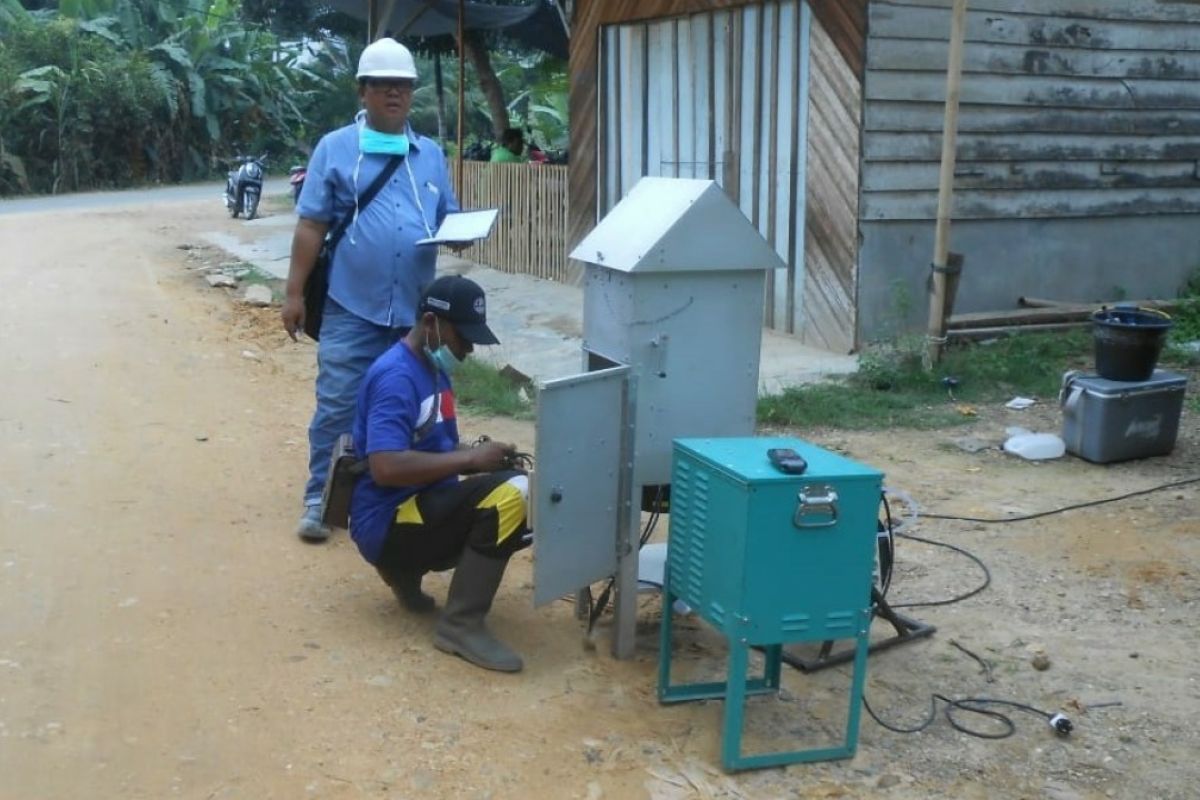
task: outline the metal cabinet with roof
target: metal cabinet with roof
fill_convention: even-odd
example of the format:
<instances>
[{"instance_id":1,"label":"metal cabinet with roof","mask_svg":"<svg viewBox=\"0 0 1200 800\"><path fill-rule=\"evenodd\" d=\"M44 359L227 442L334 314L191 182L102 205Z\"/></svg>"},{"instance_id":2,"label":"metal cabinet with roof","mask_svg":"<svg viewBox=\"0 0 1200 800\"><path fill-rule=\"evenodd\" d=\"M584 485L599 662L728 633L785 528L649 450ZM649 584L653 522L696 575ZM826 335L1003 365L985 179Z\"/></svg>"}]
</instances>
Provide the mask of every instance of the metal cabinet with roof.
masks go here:
<instances>
[{"instance_id":1,"label":"metal cabinet with roof","mask_svg":"<svg viewBox=\"0 0 1200 800\"><path fill-rule=\"evenodd\" d=\"M545 384L539 397L537 450L540 474L534 489L536 595L543 599L585 587L565 582L616 574L617 598L614 651L620 658L632 655L641 502L633 501L670 482L673 439L684 437L751 436L754 430L763 317L765 271L784 267L782 260L714 181L648 177L641 180L570 254L584 263L583 357L585 374L604 370L611 380L586 381L570 378ZM595 531L611 529L616 539L612 557L580 570L577 553L596 553ZM620 501L607 504L599 519L594 497L605 476L615 476L621 488ZM627 405L617 409L582 397L585 393L607 392ZM613 379L625 383L620 393L603 386ZM600 452L617 463L600 462Z\"/></svg>"}]
</instances>

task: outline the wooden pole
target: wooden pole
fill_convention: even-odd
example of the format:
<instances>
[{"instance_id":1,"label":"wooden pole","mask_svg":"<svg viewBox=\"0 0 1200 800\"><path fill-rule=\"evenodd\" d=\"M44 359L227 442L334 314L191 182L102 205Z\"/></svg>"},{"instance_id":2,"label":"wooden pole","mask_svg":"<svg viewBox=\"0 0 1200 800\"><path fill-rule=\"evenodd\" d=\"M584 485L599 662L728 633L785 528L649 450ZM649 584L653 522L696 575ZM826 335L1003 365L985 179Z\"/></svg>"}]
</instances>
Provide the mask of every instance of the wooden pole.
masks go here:
<instances>
[{"instance_id":1,"label":"wooden pole","mask_svg":"<svg viewBox=\"0 0 1200 800\"><path fill-rule=\"evenodd\" d=\"M457 147L456 161L457 165L456 186L456 195L460 203L463 203L463 157L464 135L465 95L465 57L464 32L465 0L459 0L458 5L457 33L458 45L459 78L458 82Z\"/></svg>"},{"instance_id":2,"label":"wooden pole","mask_svg":"<svg viewBox=\"0 0 1200 800\"><path fill-rule=\"evenodd\" d=\"M367 43L368 45L374 41L375 36L375 32L377 28L376 21L376 0L368 0L367 7Z\"/></svg>"},{"instance_id":3,"label":"wooden pole","mask_svg":"<svg viewBox=\"0 0 1200 800\"><path fill-rule=\"evenodd\" d=\"M937 217L932 272L933 290L931 294L925 359L926 367L930 369L939 362L945 340L945 321L947 314L947 301L950 219L953 196L953 182L955 167L958 111L965 30L967 0L954 0L952 13L941 160Z\"/></svg>"}]
</instances>

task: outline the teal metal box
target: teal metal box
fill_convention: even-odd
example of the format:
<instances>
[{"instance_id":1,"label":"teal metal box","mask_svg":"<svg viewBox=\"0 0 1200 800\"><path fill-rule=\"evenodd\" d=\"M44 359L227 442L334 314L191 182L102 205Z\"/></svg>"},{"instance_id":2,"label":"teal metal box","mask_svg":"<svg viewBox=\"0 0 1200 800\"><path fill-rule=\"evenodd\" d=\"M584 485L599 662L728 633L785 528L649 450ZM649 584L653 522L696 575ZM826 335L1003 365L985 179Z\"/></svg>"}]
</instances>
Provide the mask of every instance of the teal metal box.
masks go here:
<instances>
[{"instance_id":1,"label":"teal metal box","mask_svg":"<svg viewBox=\"0 0 1200 800\"><path fill-rule=\"evenodd\" d=\"M658 695L662 703L714 698L725 700L721 753L722 764L732 770L850 757L856 749L869 642L871 591L883 473L794 438L728 438L724 439L679 439L674 442L670 534L664 581ZM742 755L741 743L746 695L776 692L780 688L782 646L792 642L855 639L854 661L847 701L847 719L842 742L828 747ZM673 608L679 598L729 639L728 676L723 682L671 684ZM770 448L791 448L808 462L802 475L780 473L767 459ZM749 648L764 650L763 677L747 677Z\"/></svg>"},{"instance_id":2,"label":"teal metal box","mask_svg":"<svg viewBox=\"0 0 1200 800\"><path fill-rule=\"evenodd\" d=\"M675 444L668 567L673 592L717 629L751 644L780 643L851 638L869 604L883 473L794 438L732 438L728 439L679 439ZM767 448L794 448L809 464L804 475L781 474L767 461Z\"/></svg>"}]
</instances>

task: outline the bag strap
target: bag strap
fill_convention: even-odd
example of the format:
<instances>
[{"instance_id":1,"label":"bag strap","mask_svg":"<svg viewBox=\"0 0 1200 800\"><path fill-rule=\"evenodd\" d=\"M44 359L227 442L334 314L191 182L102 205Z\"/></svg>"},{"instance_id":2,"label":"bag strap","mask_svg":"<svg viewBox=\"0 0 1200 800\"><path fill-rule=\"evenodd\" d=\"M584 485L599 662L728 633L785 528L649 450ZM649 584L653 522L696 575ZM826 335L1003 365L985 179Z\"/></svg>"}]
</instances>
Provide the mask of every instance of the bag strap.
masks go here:
<instances>
[{"instance_id":1,"label":"bag strap","mask_svg":"<svg viewBox=\"0 0 1200 800\"><path fill-rule=\"evenodd\" d=\"M388 162L377 176L358 198L357 208L360 211L369 205L403 160L404 156L394 155ZM331 254L346 231L355 214L351 210L335 225L326 242L326 244Z\"/></svg>"}]
</instances>

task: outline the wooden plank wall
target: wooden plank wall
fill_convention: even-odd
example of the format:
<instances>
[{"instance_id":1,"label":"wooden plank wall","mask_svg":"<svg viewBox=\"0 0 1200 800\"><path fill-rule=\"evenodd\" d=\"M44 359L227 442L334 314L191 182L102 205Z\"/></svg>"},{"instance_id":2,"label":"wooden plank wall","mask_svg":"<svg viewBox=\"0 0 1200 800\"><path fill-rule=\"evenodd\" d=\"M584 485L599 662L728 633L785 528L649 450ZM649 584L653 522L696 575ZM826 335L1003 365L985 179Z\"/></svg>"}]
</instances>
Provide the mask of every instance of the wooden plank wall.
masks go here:
<instances>
[{"instance_id":1,"label":"wooden plank wall","mask_svg":"<svg viewBox=\"0 0 1200 800\"><path fill-rule=\"evenodd\" d=\"M1200 137L1200 4L1165 0L970 0L962 82L954 208L955 219L1014 219L1200 213ZM871 0L863 150L862 221L935 219L951 0Z\"/></svg>"},{"instance_id":2,"label":"wooden plank wall","mask_svg":"<svg viewBox=\"0 0 1200 800\"><path fill-rule=\"evenodd\" d=\"M848 352L856 347L859 154L861 111L861 87L849 64L841 58L834 39L819 21L813 21L810 37L810 68L805 225L803 317L806 321L801 341L836 352Z\"/></svg>"},{"instance_id":3,"label":"wooden plank wall","mask_svg":"<svg viewBox=\"0 0 1200 800\"><path fill-rule=\"evenodd\" d=\"M564 282L569 282L567 259L567 167L558 165L492 163L464 161L463 196L460 201L463 208L499 208L500 212L492 235L465 253L466 257L504 272L523 274Z\"/></svg>"}]
</instances>

